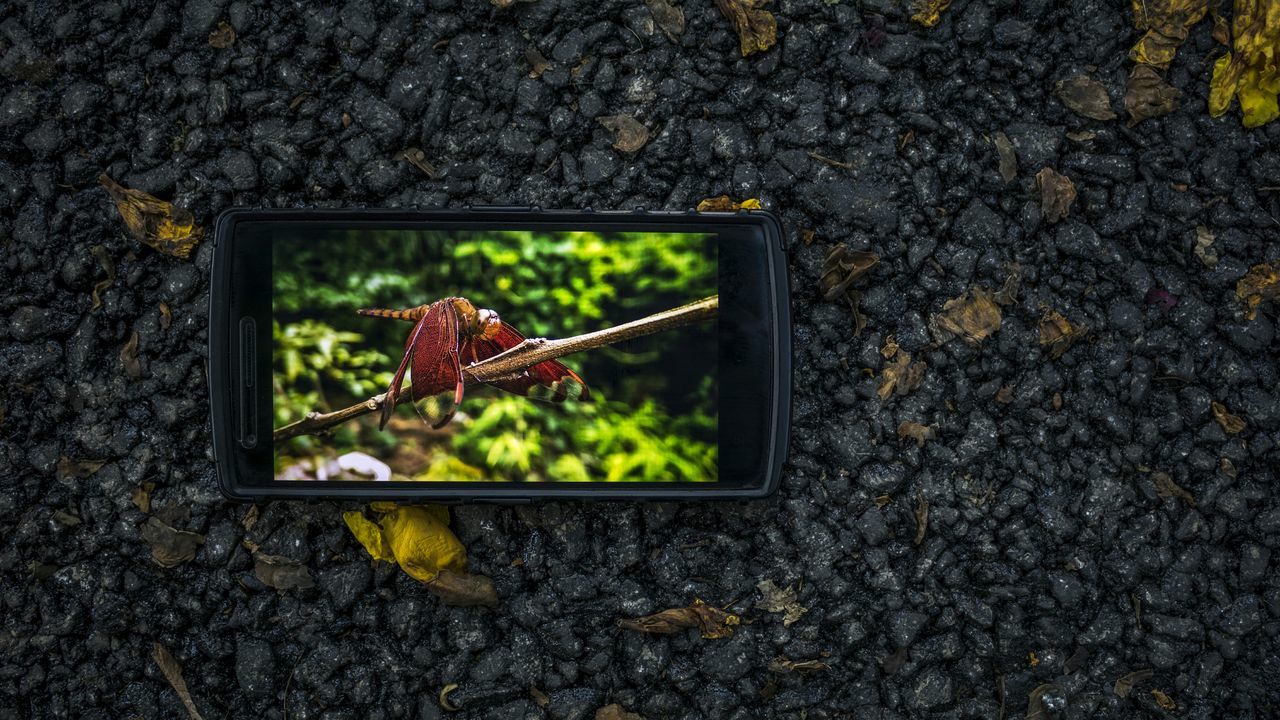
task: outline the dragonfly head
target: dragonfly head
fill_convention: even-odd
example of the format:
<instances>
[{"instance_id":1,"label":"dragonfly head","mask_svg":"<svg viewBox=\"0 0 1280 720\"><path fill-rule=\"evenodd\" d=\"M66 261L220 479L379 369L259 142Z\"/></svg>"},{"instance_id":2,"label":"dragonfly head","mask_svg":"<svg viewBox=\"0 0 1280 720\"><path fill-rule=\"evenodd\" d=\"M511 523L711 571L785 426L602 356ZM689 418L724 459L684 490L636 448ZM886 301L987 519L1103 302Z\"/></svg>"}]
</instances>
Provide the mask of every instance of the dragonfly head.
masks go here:
<instances>
[{"instance_id":1,"label":"dragonfly head","mask_svg":"<svg viewBox=\"0 0 1280 720\"><path fill-rule=\"evenodd\" d=\"M491 339L496 337L502 325L500 318L497 312L490 309L479 309L477 316L477 322L479 334L486 339Z\"/></svg>"}]
</instances>

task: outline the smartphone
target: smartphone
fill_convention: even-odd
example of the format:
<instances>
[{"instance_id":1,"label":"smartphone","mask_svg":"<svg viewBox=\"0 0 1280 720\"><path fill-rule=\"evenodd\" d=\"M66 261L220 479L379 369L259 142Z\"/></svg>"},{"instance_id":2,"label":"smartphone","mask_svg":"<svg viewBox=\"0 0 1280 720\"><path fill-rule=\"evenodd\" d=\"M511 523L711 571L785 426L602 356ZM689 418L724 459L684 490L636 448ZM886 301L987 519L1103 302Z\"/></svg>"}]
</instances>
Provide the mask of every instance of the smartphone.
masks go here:
<instances>
[{"instance_id":1,"label":"smartphone","mask_svg":"<svg viewBox=\"0 0 1280 720\"><path fill-rule=\"evenodd\" d=\"M208 366L214 445L221 489L232 500L322 497L405 500L525 502L541 498L738 498L766 496L777 487L787 446L791 390L790 292L779 221L767 212L710 213L553 211L530 208L469 208L460 210L229 210L219 217L214 235Z\"/></svg>"}]
</instances>

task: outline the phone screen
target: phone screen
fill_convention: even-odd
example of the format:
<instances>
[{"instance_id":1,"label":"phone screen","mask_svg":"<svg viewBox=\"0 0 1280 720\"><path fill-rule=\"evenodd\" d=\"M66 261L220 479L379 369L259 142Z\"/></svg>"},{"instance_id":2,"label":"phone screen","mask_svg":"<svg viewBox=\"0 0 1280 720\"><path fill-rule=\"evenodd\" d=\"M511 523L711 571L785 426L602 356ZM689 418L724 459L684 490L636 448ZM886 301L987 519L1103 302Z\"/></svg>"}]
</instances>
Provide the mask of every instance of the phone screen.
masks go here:
<instances>
[{"instance_id":1,"label":"phone screen","mask_svg":"<svg viewBox=\"0 0 1280 720\"><path fill-rule=\"evenodd\" d=\"M430 229L377 225L341 227L299 223L270 228L270 387L274 478L281 482L406 483L715 483L720 479L721 319L705 308L721 294L721 241L715 232L623 231L548 228L510 229ZM645 332L583 342L580 349L479 379L472 369L532 338L570 340L638 321ZM700 302L691 320L669 326L651 319ZM398 402L386 413L369 402L389 392Z\"/></svg>"}]
</instances>

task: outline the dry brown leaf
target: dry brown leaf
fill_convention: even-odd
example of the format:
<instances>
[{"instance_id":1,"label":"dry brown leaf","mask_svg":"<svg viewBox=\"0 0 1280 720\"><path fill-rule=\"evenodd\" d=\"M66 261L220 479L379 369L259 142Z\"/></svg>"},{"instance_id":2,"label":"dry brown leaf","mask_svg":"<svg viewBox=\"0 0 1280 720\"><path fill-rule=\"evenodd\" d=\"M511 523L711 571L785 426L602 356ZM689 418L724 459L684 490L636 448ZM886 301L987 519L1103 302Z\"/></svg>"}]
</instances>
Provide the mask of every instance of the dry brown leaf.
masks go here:
<instances>
[{"instance_id":1,"label":"dry brown leaf","mask_svg":"<svg viewBox=\"0 0 1280 720\"><path fill-rule=\"evenodd\" d=\"M738 616L708 605L696 598L691 606L668 609L655 614L633 619L622 619L617 622L618 628L656 634L671 634L687 628L697 628L705 639L727 638L733 635L732 627L741 623Z\"/></svg>"},{"instance_id":2,"label":"dry brown leaf","mask_svg":"<svg viewBox=\"0 0 1280 720\"><path fill-rule=\"evenodd\" d=\"M162 300L159 304L160 318L160 325L163 330L167 330L172 325L172 311L169 305Z\"/></svg>"},{"instance_id":3,"label":"dry brown leaf","mask_svg":"<svg viewBox=\"0 0 1280 720\"><path fill-rule=\"evenodd\" d=\"M1211 401L1211 405L1212 413L1215 419L1227 434L1237 434L1246 428L1246 423L1239 417L1229 412L1225 405L1217 401Z\"/></svg>"},{"instance_id":4,"label":"dry brown leaf","mask_svg":"<svg viewBox=\"0 0 1280 720\"><path fill-rule=\"evenodd\" d=\"M1140 683L1145 681L1153 676L1153 671L1149 669L1143 669L1131 672L1121 677L1114 683L1113 690L1115 694L1122 698L1127 697L1135 686Z\"/></svg>"},{"instance_id":5,"label":"dry brown leaf","mask_svg":"<svg viewBox=\"0 0 1280 720\"><path fill-rule=\"evenodd\" d=\"M153 515L141 527L141 535L150 547L153 561L162 567L171 568L189 561L194 558L199 547L204 541L204 536L196 533L174 529Z\"/></svg>"},{"instance_id":6,"label":"dry brown leaf","mask_svg":"<svg viewBox=\"0 0 1280 720\"><path fill-rule=\"evenodd\" d=\"M736 212L740 210L758 210L762 207L758 199L750 198L737 203L727 195L722 195L717 197L701 200L696 208L697 212Z\"/></svg>"},{"instance_id":7,"label":"dry brown leaf","mask_svg":"<svg viewBox=\"0 0 1280 720\"><path fill-rule=\"evenodd\" d=\"M929 514L929 504L927 500L923 495L919 495L914 510L916 525L914 544L918 546L923 542L927 530Z\"/></svg>"},{"instance_id":8,"label":"dry brown leaf","mask_svg":"<svg viewBox=\"0 0 1280 720\"><path fill-rule=\"evenodd\" d=\"M1156 704L1162 709L1167 710L1173 710L1177 709L1176 703L1165 693L1157 689L1152 689L1151 694L1155 700Z\"/></svg>"},{"instance_id":9,"label":"dry brown leaf","mask_svg":"<svg viewBox=\"0 0 1280 720\"><path fill-rule=\"evenodd\" d=\"M1043 699L1045 695L1052 694L1059 696L1064 694L1063 688L1059 685L1052 683L1046 683L1038 686L1029 693L1028 708L1023 720L1053 720L1057 715L1050 712Z\"/></svg>"},{"instance_id":10,"label":"dry brown leaf","mask_svg":"<svg viewBox=\"0 0 1280 720\"><path fill-rule=\"evenodd\" d=\"M267 586L282 591L294 589L305 589L314 587L315 583L311 576L307 567L289 558L260 552L254 552L253 557L255 561L254 573L258 580Z\"/></svg>"},{"instance_id":11,"label":"dry brown leaf","mask_svg":"<svg viewBox=\"0 0 1280 720\"><path fill-rule=\"evenodd\" d=\"M880 353L885 359L891 359L897 354L900 349L895 336L891 334L885 337L884 346L881 348Z\"/></svg>"},{"instance_id":12,"label":"dry brown leaf","mask_svg":"<svg viewBox=\"0 0 1280 720\"><path fill-rule=\"evenodd\" d=\"M1246 319L1253 320L1256 316L1258 307L1265 300L1280 300L1280 262L1255 264L1236 284L1236 293L1238 300L1245 304Z\"/></svg>"},{"instance_id":13,"label":"dry brown leaf","mask_svg":"<svg viewBox=\"0 0 1280 720\"><path fill-rule=\"evenodd\" d=\"M1014 147L1006 134L998 131L994 136L993 141L998 154L1000 175L1006 183L1016 178L1018 166Z\"/></svg>"},{"instance_id":14,"label":"dry brown leaf","mask_svg":"<svg viewBox=\"0 0 1280 720\"><path fill-rule=\"evenodd\" d=\"M105 247L101 245L95 245L90 248L90 252L99 263L106 274L106 278L95 283L91 296L93 302L90 310L97 310L101 305L100 293L112 285L116 277L116 268L114 262Z\"/></svg>"},{"instance_id":15,"label":"dry brown leaf","mask_svg":"<svg viewBox=\"0 0 1280 720\"><path fill-rule=\"evenodd\" d=\"M598 122L605 128L614 134L613 148L623 152L634 153L641 149L648 141L650 134L648 128L630 115L599 116Z\"/></svg>"},{"instance_id":16,"label":"dry brown leaf","mask_svg":"<svg viewBox=\"0 0 1280 720\"><path fill-rule=\"evenodd\" d=\"M435 179L438 177L437 170L431 163L426 160L425 152L419 148L415 147L410 147L395 154L392 159L398 160L402 160L417 168L430 178Z\"/></svg>"},{"instance_id":17,"label":"dry brown leaf","mask_svg":"<svg viewBox=\"0 0 1280 720\"><path fill-rule=\"evenodd\" d=\"M449 683L442 687L438 695L438 703L442 709L448 712L455 712L461 709L461 707L451 702L447 696L460 686L456 683Z\"/></svg>"},{"instance_id":18,"label":"dry brown leaf","mask_svg":"<svg viewBox=\"0 0 1280 720\"><path fill-rule=\"evenodd\" d=\"M766 579L756 585L762 595L762 599L756 603L756 607L772 613L783 613L783 626L788 626L799 620L802 615L809 610L800 604L797 599L797 592L791 585L784 589L780 588L771 580Z\"/></svg>"},{"instance_id":19,"label":"dry brown leaf","mask_svg":"<svg viewBox=\"0 0 1280 720\"><path fill-rule=\"evenodd\" d=\"M933 27L940 21L942 12L948 8L952 0L913 0L911 7L911 20L925 27Z\"/></svg>"},{"instance_id":20,"label":"dry brown leaf","mask_svg":"<svg viewBox=\"0 0 1280 720\"><path fill-rule=\"evenodd\" d=\"M252 529L258 520L260 513L259 506L255 504L250 506L241 520L241 524L245 531L248 532Z\"/></svg>"},{"instance_id":21,"label":"dry brown leaf","mask_svg":"<svg viewBox=\"0 0 1280 720\"><path fill-rule=\"evenodd\" d=\"M1076 192L1072 181L1066 176L1058 173L1051 168L1045 167L1036 174L1036 182L1041 194L1041 207L1043 216L1048 223L1055 223L1067 216L1070 208L1076 198Z\"/></svg>"},{"instance_id":22,"label":"dry brown leaf","mask_svg":"<svg viewBox=\"0 0 1280 720\"><path fill-rule=\"evenodd\" d=\"M892 501L892 497L887 494L873 498L873 502L877 507L882 508L888 504Z\"/></svg>"},{"instance_id":23,"label":"dry brown leaf","mask_svg":"<svg viewBox=\"0 0 1280 720\"><path fill-rule=\"evenodd\" d=\"M842 244L833 247L824 261L823 273L818 280L825 300L831 301L845 293L851 284L868 271L880 260L878 254L868 251L851 251Z\"/></svg>"},{"instance_id":24,"label":"dry brown leaf","mask_svg":"<svg viewBox=\"0 0 1280 720\"><path fill-rule=\"evenodd\" d=\"M142 513L149 513L151 508L151 503L150 494L154 489L156 485L152 482L145 482L134 488L131 495L131 501Z\"/></svg>"},{"instance_id":25,"label":"dry brown leaf","mask_svg":"<svg viewBox=\"0 0 1280 720\"><path fill-rule=\"evenodd\" d=\"M949 300L944 304L942 312L935 314L931 320L931 329L940 342L945 342L956 336L962 336L970 345L977 345L1000 329L1002 316L1000 309L994 301L992 293L984 287L976 286L964 294Z\"/></svg>"},{"instance_id":26,"label":"dry brown leaf","mask_svg":"<svg viewBox=\"0 0 1280 720\"><path fill-rule=\"evenodd\" d=\"M769 663L768 669L772 672L779 673L819 671L829 669L829 664L815 659L799 661L790 660L784 656L779 656Z\"/></svg>"},{"instance_id":27,"label":"dry brown leaf","mask_svg":"<svg viewBox=\"0 0 1280 720\"><path fill-rule=\"evenodd\" d=\"M544 72L552 67L552 63L534 46L531 46L526 49L525 56L526 61L530 66L530 71L528 74L529 79L537 79L541 77Z\"/></svg>"},{"instance_id":28,"label":"dry brown leaf","mask_svg":"<svg viewBox=\"0 0 1280 720\"><path fill-rule=\"evenodd\" d=\"M1091 130L1082 130L1078 131L1069 131L1065 134L1067 138L1075 142L1086 142L1094 139L1097 137L1097 133Z\"/></svg>"},{"instance_id":29,"label":"dry brown leaf","mask_svg":"<svg viewBox=\"0 0 1280 720\"><path fill-rule=\"evenodd\" d=\"M545 693L535 686L531 686L529 689L529 695L539 707L545 708L550 704L550 698Z\"/></svg>"},{"instance_id":30,"label":"dry brown leaf","mask_svg":"<svg viewBox=\"0 0 1280 720\"><path fill-rule=\"evenodd\" d=\"M1145 33L1130 51L1129 56L1134 62L1166 71L1174 58L1178 48L1187 38L1190 28L1202 19L1208 11L1209 0L1131 0L1135 27Z\"/></svg>"},{"instance_id":31,"label":"dry brown leaf","mask_svg":"<svg viewBox=\"0 0 1280 720\"><path fill-rule=\"evenodd\" d=\"M681 8L674 6L667 0L644 0L656 25L672 43L678 43L677 38L684 33L686 24L684 14Z\"/></svg>"},{"instance_id":32,"label":"dry brown leaf","mask_svg":"<svg viewBox=\"0 0 1280 720\"><path fill-rule=\"evenodd\" d=\"M499 601L493 581L486 576L447 569L441 569L434 579L426 583L428 591L437 596L445 604L462 607L482 606L496 607Z\"/></svg>"},{"instance_id":33,"label":"dry brown leaf","mask_svg":"<svg viewBox=\"0 0 1280 720\"><path fill-rule=\"evenodd\" d=\"M129 339L119 352L119 358L126 374L131 378L138 379L142 373L140 364L137 353L138 352L139 334L135 329L132 333Z\"/></svg>"},{"instance_id":34,"label":"dry brown leaf","mask_svg":"<svg viewBox=\"0 0 1280 720\"><path fill-rule=\"evenodd\" d=\"M225 21L219 21L217 27L209 33L208 40L209 45L217 49L224 49L232 46L236 42L237 35L233 27Z\"/></svg>"},{"instance_id":35,"label":"dry brown leaf","mask_svg":"<svg viewBox=\"0 0 1280 720\"><path fill-rule=\"evenodd\" d=\"M68 480L86 478L91 476L95 473L105 464L105 460L72 460L66 457L61 457L56 466L56 476L58 480L64 482Z\"/></svg>"},{"instance_id":36,"label":"dry brown leaf","mask_svg":"<svg viewBox=\"0 0 1280 720\"><path fill-rule=\"evenodd\" d=\"M1127 81L1124 105L1130 117L1126 125L1131 127L1146 119L1160 116L1173 112L1179 105L1180 91L1165 82L1154 69L1146 65L1136 65Z\"/></svg>"},{"instance_id":37,"label":"dry brown leaf","mask_svg":"<svg viewBox=\"0 0 1280 720\"><path fill-rule=\"evenodd\" d=\"M1020 264L1011 262L1006 265L1008 274L1000 290L995 293L993 300L1000 305L1011 305L1016 303L1022 277L1022 268Z\"/></svg>"},{"instance_id":38,"label":"dry brown leaf","mask_svg":"<svg viewBox=\"0 0 1280 720\"><path fill-rule=\"evenodd\" d=\"M1175 497L1180 499L1190 507L1196 507L1196 500L1193 494L1180 486L1166 473L1158 471L1151 473L1151 478L1156 488L1158 497Z\"/></svg>"},{"instance_id":39,"label":"dry brown leaf","mask_svg":"<svg viewBox=\"0 0 1280 720\"><path fill-rule=\"evenodd\" d=\"M1216 236L1207 229L1204 225L1197 225L1196 230L1196 241L1193 250L1195 254L1201 261L1205 265L1210 268L1215 267L1219 259L1212 246Z\"/></svg>"},{"instance_id":40,"label":"dry brown leaf","mask_svg":"<svg viewBox=\"0 0 1280 720\"><path fill-rule=\"evenodd\" d=\"M882 369L879 385L877 391L881 400L887 400L889 396L895 393L900 396L904 396L918 387L922 382L927 365L924 361L912 362L912 355L905 351L898 351L895 359Z\"/></svg>"},{"instance_id":41,"label":"dry brown leaf","mask_svg":"<svg viewBox=\"0 0 1280 720\"><path fill-rule=\"evenodd\" d=\"M934 439L935 433L931 427L916 422L904 421L898 426L897 431L899 439L905 439L909 438L914 439L917 443L918 447L922 447L927 440Z\"/></svg>"},{"instance_id":42,"label":"dry brown leaf","mask_svg":"<svg viewBox=\"0 0 1280 720\"><path fill-rule=\"evenodd\" d=\"M128 229L139 240L158 251L183 259L188 258L203 234L203 230L195 225L194 217L190 212L141 191L124 188L103 173L98 179L115 203Z\"/></svg>"},{"instance_id":43,"label":"dry brown leaf","mask_svg":"<svg viewBox=\"0 0 1280 720\"><path fill-rule=\"evenodd\" d=\"M644 720L641 715L628 711L620 704L615 703L599 708L595 714L595 720Z\"/></svg>"},{"instance_id":44,"label":"dry brown leaf","mask_svg":"<svg viewBox=\"0 0 1280 720\"><path fill-rule=\"evenodd\" d=\"M1045 307L1044 312L1039 322L1039 343L1051 359L1056 359L1066 352L1087 329L1082 325L1074 325L1065 317L1053 308Z\"/></svg>"},{"instance_id":45,"label":"dry brown leaf","mask_svg":"<svg viewBox=\"0 0 1280 720\"><path fill-rule=\"evenodd\" d=\"M152 658L181 701L189 716L190 720L203 720L194 703L183 677L181 667L173 657L167 648L156 642L153 646Z\"/></svg>"},{"instance_id":46,"label":"dry brown leaf","mask_svg":"<svg viewBox=\"0 0 1280 720\"><path fill-rule=\"evenodd\" d=\"M799 231L799 235L803 244L807 246L812 245L816 237L816 231L810 228L801 228Z\"/></svg>"},{"instance_id":47,"label":"dry brown leaf","mask_svg":"<svg viewBox=\"0 0 1280 720\"><path fill-rule=\"evenodd\" d=\"M1104 86L1099 82L1085 75L1081 75L1057 82L1054 92L1066 107L1077 114L1091 119L1104 121L1116 119L1117 115L1111 108L1110 99Z\"/></svg>"},{"instance_id":48,"label":"dry brown leaf","mask_svg":"<svg viewBox=\"0 0 1280 720\"><path fill-rule=\"evenodd\" d=\"M771 0L714 0L720 11L732 24L739 37L741 54L745 57L757 52L765 51L776 43L777 22L772 13L763 9Z\"/></svg>"}]
</instances>

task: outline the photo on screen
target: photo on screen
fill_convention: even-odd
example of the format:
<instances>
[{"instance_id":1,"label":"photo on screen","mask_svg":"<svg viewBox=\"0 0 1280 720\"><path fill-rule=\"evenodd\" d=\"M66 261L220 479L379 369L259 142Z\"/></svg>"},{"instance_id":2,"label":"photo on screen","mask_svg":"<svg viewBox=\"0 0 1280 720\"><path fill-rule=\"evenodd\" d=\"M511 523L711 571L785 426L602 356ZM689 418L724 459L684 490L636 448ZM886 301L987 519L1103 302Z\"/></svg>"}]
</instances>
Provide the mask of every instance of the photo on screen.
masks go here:
<instances>
[{"instance_id":1,"label":"photo on screen","mask_svg":"<svg viewBox=\"0 0 1280 720\"><path fill-rule=\"evenodd\" d=\"M398 385L403 390L393 411L366 412L317 435L302 435L274 442L275 477L284 481L569 482L715 482L718 478L718 323L714 319L571 353L490 382L459 383L459 369L483 361L528 338L570 338L637 320L718 295L717 239L714 233L618 232L531 230L304 229L283 232L272 238L272 415L277 430L312 413L331 413L360 404Z\"/></svg>"}]
</instances>

